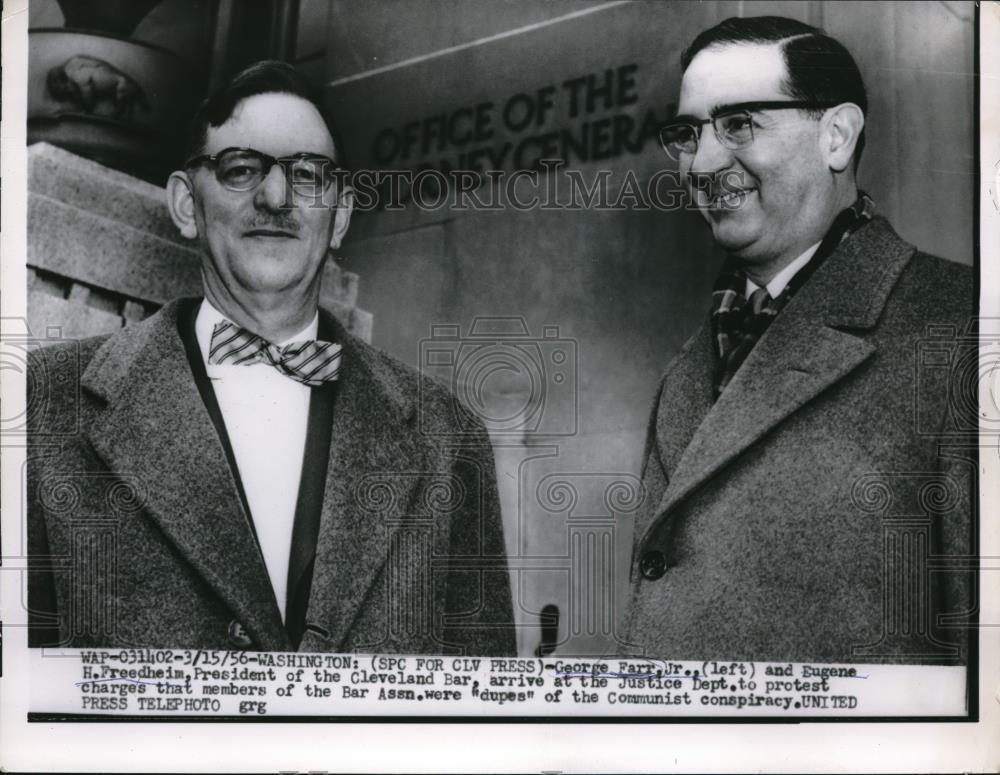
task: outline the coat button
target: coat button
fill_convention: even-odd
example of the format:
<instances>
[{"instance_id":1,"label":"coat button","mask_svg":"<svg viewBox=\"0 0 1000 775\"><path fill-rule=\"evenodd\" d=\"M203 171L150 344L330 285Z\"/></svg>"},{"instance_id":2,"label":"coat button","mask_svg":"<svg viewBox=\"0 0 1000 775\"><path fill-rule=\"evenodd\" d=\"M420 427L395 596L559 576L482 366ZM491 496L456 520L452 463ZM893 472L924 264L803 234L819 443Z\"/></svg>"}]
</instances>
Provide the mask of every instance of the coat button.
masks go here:
<instances>
[{"instance_id":1,"label":"coat button","mask_svg":"<svg viewBox=\"0 0 1000 775\"><path fill-rule=\"evenodd\" d=\"M654 550L643 554L640 560L639 567L640 571L644 578L651 580L655 580L660 578L665 574L667 567L666 557L662 552Z\"/></svg>"},{"instance_id":2,"label":"coat button","mask_svg":"<svg viewBox=\"0 0 1000 775\"><path fill-rule=\"evenodd\" d=\"M237 619L230 622L228 630L228 641L231 646L241 649L248 649L253 645L253 641L247 633L242 624Z\"/></svg>"}]
</instances>

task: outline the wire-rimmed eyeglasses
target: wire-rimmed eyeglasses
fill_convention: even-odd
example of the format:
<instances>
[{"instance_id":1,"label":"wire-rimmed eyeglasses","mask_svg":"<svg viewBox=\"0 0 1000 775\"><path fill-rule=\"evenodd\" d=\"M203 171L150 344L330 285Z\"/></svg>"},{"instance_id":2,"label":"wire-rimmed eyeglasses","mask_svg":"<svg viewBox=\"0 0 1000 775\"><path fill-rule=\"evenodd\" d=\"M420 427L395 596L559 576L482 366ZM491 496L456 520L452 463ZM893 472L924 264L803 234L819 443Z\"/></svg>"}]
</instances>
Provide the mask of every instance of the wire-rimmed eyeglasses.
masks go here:
<instances>
[{"instance_id":1,"label":"wire-rimmed eyeglasses","mask_svg":"<svg viewBox=\"0 0 1000 775\"><path fill-rule=\"evenodd\" d=\"M745 148L754 142L754 113L767 110L786 110L791 109L820 110L836 106L839 102L793 101L758 101L727 105L715 110L709 118L680 117L659 129L659 141L665 153L672 159L678 161L684 156L693 156L697 151L702 126L710 123L720 144L731 150Z\"/></svg>"},{"instance_id":2,"label":"wire-rimmed eyeglasses","mask_svg":"<svg viewBox=\"0 0 1000 775\"><path fill-rule=\"evenodd\" d=\"M295 192L304 195L316 196L328 190L336 176L330 173L338 168L335 161L323 155L304 152L278 158L250 148L229 147L211 155L201 155L190 158L184 165L186 169L205 164L211 166L219 183L231 191L244 192L254 189L265 179L274 165L279 163L285 174L286 180Z\"/></svg>"}]
</instances>

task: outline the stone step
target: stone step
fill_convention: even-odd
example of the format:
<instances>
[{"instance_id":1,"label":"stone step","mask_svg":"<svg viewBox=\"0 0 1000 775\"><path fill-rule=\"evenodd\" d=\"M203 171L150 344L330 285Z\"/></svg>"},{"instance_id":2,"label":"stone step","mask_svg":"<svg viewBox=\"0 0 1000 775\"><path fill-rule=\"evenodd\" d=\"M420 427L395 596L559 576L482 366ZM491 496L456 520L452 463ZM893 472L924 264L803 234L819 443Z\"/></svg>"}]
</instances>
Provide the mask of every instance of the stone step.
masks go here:
<instances>
[{"instance_id":1,"label":"stone step","mask_svg":"<svg viewBox=\"0 0 1000 775\"><path fill-rule=\"evenodd\" d=\"M35 193L28 193L28 265L42 270L140 300L162 304L175 297L201 295L200 261L196 251L108 217Z\"/></svg>"},{"instance_id":2,"label":"stone step","mask_svg":"<svg viewBox=\"0 0 1000 775\"><path fill-rule=\"evenodd\" d=\"M36 143L28 148L28 191L128 224L134 228L183 246L191 246L190 242L181 237L167 210L165 190L149 183L46 143Z\"/></svg>"},{"instance_id":3,"label":"stone step","mask_svg":"<svg viewBox=\"0 0 1000 775\"><path fill-rule=\"evenodd\" d=\"M122 222L34 193L28 193L28 265L42 270L140 300L162 304L176 297L201 295L200 257L194 249L137 229ZM355 306L358 294L358 275L341 269L332 261L325 265L321 299L324 305Z\"/></svg>"},{"instance_id":4,"label":"stone step","mask_svg":"<svg viewBox=\"0 0 1000 775\"><path fill-rule=\"evenodd\" d=\"M81 339L100 334L111 333L122 328L126 321L120 316L113 313L43 293L33 293L29 294L28 313L28 323L31 331L46 332L51 344L58 339Z\"/></svg>"}]
</instances>

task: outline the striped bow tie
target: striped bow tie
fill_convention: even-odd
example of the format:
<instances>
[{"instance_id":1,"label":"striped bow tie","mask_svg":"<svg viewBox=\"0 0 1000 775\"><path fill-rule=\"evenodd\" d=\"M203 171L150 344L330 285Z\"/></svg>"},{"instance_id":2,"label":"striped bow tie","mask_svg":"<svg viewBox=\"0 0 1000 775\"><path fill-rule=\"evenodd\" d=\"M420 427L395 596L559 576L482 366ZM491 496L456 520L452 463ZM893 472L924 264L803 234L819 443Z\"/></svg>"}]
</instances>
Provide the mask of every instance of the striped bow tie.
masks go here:
<instances>
[{"instance_id":1,"label":"striped bow tie","mask_svg":"<svg viewBox=\"0 0 1000 775\"><path fill-rule=\"evenodd\" d=\"M314 340L297 341L281 347L228 321L222 321L215 325L210 345L209 364L250 365L261 363L269 364L286 376L306 385L314 387L336 379L341 361L341 345L329 342Z\"/></svg>"}]
</instances>

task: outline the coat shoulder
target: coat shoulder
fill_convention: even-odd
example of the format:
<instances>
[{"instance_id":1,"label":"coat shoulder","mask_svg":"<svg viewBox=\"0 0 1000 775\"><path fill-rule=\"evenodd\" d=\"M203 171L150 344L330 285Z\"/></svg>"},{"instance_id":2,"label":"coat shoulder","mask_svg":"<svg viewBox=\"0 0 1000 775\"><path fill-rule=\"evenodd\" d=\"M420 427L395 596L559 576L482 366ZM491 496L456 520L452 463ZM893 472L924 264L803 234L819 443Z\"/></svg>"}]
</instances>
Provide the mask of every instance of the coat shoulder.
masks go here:
<instances>
[{"instance_id":1,"label":"coat shoulder","mask_svg":"<svg viewBox=\"0 0 1000 775\"><path fill-rule=\"evenodd\" d=\"M970 321L976 310L975 283L975 270L970 266L929 254L917 250L899 279L894 294L910 308L918 313L918 317L930 324L945 323L964 325Z\"/></svg>"},{"instance_id":2,"label":"coat shoulder","mask_svg":"<svg viewBox=\"0 0 1000 775\"><path fill-rule=\"evenodd\" d=\"M373 376L390 385L403 397L414 399L420 394L425 393L434 400L450 399L452 395L445 386L423 374L417 369L380 349L363 341L352 337L351 347L362 357Z\"/></svg>"},{"instance_id":3,"label":"coat shoulder","mask_svg":"<svg viewBox=\"0 0 1000 775\"><path fill-rule=\"evenodd\" d=\"M33 348L28 353L28 366L40 369L60 371L73 368L77 364L86 366L98 350L113 334L104 334L77 340L67 339Z\"/></svg>"},{"instance_id":4,"label":"coat shoulder","mask_svg":"<svg viewBox=\"0 0 1000 775\"><path fill-rule=\"evenodd\" d=\"M100 372L103 382L116 383L133 367L142 353L160 346L166 335L176 335L178 309L185 300L176 300L165 305L151 316L110 333L74 340L67 340L54 344L37 348L29 357L28 392L29 400L44 401L47 416L57 412L65 402L78 402L83 394L83 386L88 383L88 377Z\"/></svg>"},{"instance_id":5,"label":"coat shoulder","mask_svg":"<svg viewBox=\"0 0 1000 775\"><path fill-rule=\"evenodd\" d=\"M67 340L38 347L28 352L26 380L27 433L44 435L54 433L67 434L78 418L79 402L82 375L111 334L106 334L78 340Z\"/></svg>"},{"instance_id":6,"label":"coat shoulder","mask_svg":"<svg viewBox=\"0 0 1000 775\"><path fill-rule=\"evenodd\" d=\"M349 346L365 365L376 383L381 385L403 410L405 415L415 411L422 434L429 437L485 436L485 427L480 419L476 418L461 407L458 399L446 386L393 356L365 342L352 338Z\"/></svg>"}]
</instances>

